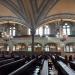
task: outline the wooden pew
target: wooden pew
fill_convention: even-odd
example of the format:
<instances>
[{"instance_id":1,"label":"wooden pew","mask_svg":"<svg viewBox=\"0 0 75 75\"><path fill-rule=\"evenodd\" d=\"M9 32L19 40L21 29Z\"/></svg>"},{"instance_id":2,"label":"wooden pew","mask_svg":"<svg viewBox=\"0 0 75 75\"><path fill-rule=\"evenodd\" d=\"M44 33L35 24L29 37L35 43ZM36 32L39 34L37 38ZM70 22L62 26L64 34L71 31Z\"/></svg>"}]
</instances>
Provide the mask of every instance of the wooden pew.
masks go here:
<instances>
[{"instance_id":1,"label":"wooden pew","mask_svg":"<svg viewBox=\"0 0 75 75\"><path fill-rule=\"evenodd\" d=\"M5 53L4 58L9 59L11 58L11 55L6 55Z\"/></svg>"},{"instance_id":2,"label":"wooden pew","mask_svg":"<svg viewBox=\"0 0 75 75\"><path fill-rule=\"evenodd\" d=\"M0 66L14 61L16 60L13 58L9 59L0 61Z\"/></svg>"},{"instance_id":3,"label":"wooden pew","mask_svg":"<svg viewBox=\"0 0 75 75\"><path fill-rule=\"evenodd\" d=\"M66 60L63 56L59 56L59 60L60 60L66 64L68 64L68 60Z\"/></svg>"},{"instance_id":4,"label":"wooden pew","mask_svg":"<svg viewBox=\"0 0 75 75\"><path fill-rule=\"evenodd\" d=\"M31 61L17 69L17 70L14 71L7 75L25 75L25 73L29 67L30 68L32 66L34 66L35 61L36 63L36 59L37 58L31 60Z\"/></svg>"},{"instance_id":5,"label":"wooden pew","mask_svg":"<svg viewBox=\"0 0 75 75\"><path fill-rule=\"evenodd\" d=\"M53 55L50 56L55 68L58 69L57 65L57 61L58 59Z\"/></svg>"},{"instance_id":6,"label":"wooden pew","mask_svg":"<svg viewBox=\"0 0 75 75\"><path fill-rule=\"evenodd\" d=\"M74 70L75 70L75 61L70 61L69 63L71 68Z\"/></svg>"},{"instance_id":7,"label":"wooden pew","mask_svg":"<svg viewBox=\"0 0 75 75\"><path fill-rule=\"evenodd\" d=\"M15 70L24 64L25 64L25 58L19 60L6 64L5 64L1 66L0 67L0 75L7 75L14 70Z\"/></svg>"},{"instance_id":8,"label":"wooden pew","mask_svg":"<svg viewBox=\"0 0 75 75\"><path fill-rule=\"evenodd\" d=\"M0 61L5 60L5 58L1 57L0 56Z\"/></svg>"},{"instance_id":9,"label":"wooden pew","mask_svg":"<svg viewBox=\"0 0 75 75\"><path fill-rule=\"evenodd\" d=\"M59 56L59 58L62 62L63 61L66 59L62 56Z\"/></svg>"},{"instance_id":10,"label":"wooden pew","mask_svg":"<svg viewBox=\"0 0 75 75\"><path fill-rule=\"evenodd\" d=\"M1 54L0 55L0 61L8 59L10 59L5 56Z\"/></svg>"},{"instance_id":11,"label":"wooden pew","mask_svg":"<svg viewBox=\"0 0 75 75\"><path fill-rule=\"evenodd\" d=\"M75 71L74 71L69 67L61 61L57 61L58 69L58 75L75 75Z\"/></svg>"}]
</instances>

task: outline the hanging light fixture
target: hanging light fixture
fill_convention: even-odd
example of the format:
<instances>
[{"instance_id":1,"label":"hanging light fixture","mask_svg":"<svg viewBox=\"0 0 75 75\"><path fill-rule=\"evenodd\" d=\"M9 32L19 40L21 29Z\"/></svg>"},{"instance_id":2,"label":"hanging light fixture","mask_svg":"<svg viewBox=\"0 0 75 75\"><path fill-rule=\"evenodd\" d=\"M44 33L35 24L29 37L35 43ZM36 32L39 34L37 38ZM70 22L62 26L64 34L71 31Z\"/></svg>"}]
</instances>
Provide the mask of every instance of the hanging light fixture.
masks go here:
<instances>
[{"instance_id":1,"label":"hanging light fixture","mask_svg":"<svg viewBox=\"0 0 75 75\"><path fill-rule=\"evenodd\" d=\"M1 34L3 39L7 41L8 40L12 38L14 38L8 33L10 32L5 31L5 28L3 28L3 32ZM9 20L7 24L9 24L10 26Z\"/></svg>"},{"instance_id":2,"label":"hanging light fixture","mask_svg":"<svg viewBox=\"0 0 75 75\"><path fill-rule=\"evenodd\" d=\"M60 41L64 42L65 41L66 41L68 37L69 36L63 33L62 23L63 23L62 19L61 19L59 24L59 20L57 24L59 25L59 28L55 31L57 31L56 37L60 39ZM67 24L66 22L65 24Z\"/></svg>"}]
</instances>

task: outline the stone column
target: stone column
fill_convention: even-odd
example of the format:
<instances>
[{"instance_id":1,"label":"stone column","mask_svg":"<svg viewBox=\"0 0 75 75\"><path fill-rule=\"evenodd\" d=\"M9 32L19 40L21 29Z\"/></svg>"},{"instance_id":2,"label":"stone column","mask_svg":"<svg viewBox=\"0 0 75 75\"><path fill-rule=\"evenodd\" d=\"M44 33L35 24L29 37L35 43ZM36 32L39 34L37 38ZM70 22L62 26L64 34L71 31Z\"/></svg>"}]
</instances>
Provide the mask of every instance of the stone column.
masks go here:
<instances>
[{"instance_id":1,"label":"stone column","mask_svg":"<svg viewBox=\"0 0 75 75\"><path fill-rule=\"evenodd\" d=\"M32 54L34 54L34 41L35 31L32 27L31 31L32 41Z\"/></svg>"},{"instance_id":2,"label":"stone column","mask_svg":"<svg viewBox=\"0 0 75 75\"><path fill-rule=\"evenodd\" d=\"M45 30L45 26L43 26L43 35L45 35L45 32L44 34Z\"/></svg>"},{"instance_id":3,"label":"stone column","mask_svg":"<svg viewBox=\"0 0 75 75\"><path fill-rule=\"evenodd\" d=\"M13 45L12 40L8 40L9 50L10 53L12 53L13 49Z\"/></svg>"}]
</instances>

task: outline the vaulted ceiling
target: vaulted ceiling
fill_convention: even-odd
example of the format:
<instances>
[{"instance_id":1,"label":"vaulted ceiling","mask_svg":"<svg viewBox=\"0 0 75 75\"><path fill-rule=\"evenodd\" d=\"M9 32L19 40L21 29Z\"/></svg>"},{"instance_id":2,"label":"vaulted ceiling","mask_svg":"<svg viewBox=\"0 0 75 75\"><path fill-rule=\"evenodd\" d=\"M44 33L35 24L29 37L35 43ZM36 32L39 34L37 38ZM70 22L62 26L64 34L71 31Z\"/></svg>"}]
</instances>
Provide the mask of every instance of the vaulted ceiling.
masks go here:
<instances>
[{"instance_id":1,"label":"vaulted ceiling","mask_svg":"<svg viewBox=\"0 0 75 75\"><path fill-rule=\"evenodd\" d=\"M40 26L40 25L54 20L63 18L64 19L69 19L74 20L75 18L75 9L74 11L75 7L75 0L0 0L0 15L2 19L2 16L6 16L7 17L8 15L9 19L11 16L11 18L14 17L13 19L17 19L25 25L29 27L34 29Z\"/></svg>"}]
</instances>

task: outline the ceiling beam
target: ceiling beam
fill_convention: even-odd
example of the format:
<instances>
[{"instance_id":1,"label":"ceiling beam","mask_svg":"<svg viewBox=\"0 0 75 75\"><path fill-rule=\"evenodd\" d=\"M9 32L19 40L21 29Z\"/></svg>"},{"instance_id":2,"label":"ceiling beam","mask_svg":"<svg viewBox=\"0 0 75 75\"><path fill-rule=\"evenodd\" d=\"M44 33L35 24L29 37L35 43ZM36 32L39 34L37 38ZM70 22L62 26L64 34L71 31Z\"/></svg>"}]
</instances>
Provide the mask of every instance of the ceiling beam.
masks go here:
<instances>
[{"instance_id":1,"label":"ceiling beam","mask_svg":"<svg viewBox=\"0 0 75 75\"><path fill-rule=\"evenodd\" d=\"M59 0L48 0L48 1L43 11L42 10L42 14L39 15L43 18L45 18L47 16L48 12L50 12L55 5L56 5Z\"/></svg>"},{"instance_id":2,"label":"ceiling beam","mask_svg":"<svg viewBox=\"0 0 75 75\"><path fill-rule=\"evenodd\" d=\"M36 24L36 20L38 15L37 10L37 5L36 0L31 0L33 1L30 0L30 1L32 8L34 20L35 24Z\"/></svg>"},{"instance_id":3,"label":"ceiling beam","mask_svg":"<svg viewBox=\"0 0 75 75\"><path fill-rule=\"evenodd\" d=\"M22 15L23 13L23 17L24 17L26 22L30 22L28 20L27 14L26 16L26 11L24 7L23 1L21 0L17 0L18 5L19 9L21 12Z\"/></svg>"},{"instance_id":4,"label":"ceiling beam","mask_svg":"<svg viewBox=\"0 0 75 75\"><path fill-rule=\"evenodd\" d=\"M41 19L44 19L47 15L49 11L50 13L50 11L56 4L59 0L48 0L44 6L42 10L38 16L38 20L41 21Z\"/></svg>"}]
</instances>

